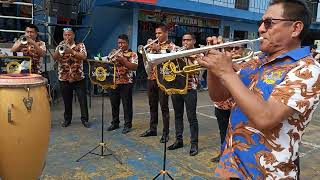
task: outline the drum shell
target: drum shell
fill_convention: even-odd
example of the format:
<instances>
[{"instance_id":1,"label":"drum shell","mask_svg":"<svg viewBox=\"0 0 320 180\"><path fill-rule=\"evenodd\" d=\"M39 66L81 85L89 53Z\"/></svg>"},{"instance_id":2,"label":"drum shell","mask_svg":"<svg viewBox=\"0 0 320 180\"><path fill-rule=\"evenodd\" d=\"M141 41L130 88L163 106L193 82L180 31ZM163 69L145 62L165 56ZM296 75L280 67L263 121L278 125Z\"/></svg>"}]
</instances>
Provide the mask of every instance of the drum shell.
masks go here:
<instances>
[{"instance_id":1,"label":"drum shell","mask_svg":"<svg viewBox=\"0 0 320 180\"><path fill-rule=\"evenodd\" d=\"M29 96L33 98L32 108L29 113L22 99L28 96L28 92L25 87L28 87L28 84L23 87L13 86L0 87L0 97L1 101L0 106L0 129L1 127L0 136L0 177L4 180L36 179L40 177L42 172L47 154L48 148L51 119L50 110L46 86L44 84L30 85ZM12 104L11 112L12 122L8 122L8 112L11 105Z\"/></svg>"}]
</instances>

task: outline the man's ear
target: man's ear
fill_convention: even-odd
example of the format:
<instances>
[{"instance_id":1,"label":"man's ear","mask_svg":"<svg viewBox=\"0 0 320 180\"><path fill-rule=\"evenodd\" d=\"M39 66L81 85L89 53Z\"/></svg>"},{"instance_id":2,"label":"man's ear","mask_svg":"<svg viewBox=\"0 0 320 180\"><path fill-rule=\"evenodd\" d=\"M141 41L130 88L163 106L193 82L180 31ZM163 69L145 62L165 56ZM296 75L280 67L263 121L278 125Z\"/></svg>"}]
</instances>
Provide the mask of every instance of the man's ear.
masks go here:
<instances>
[{"instance_id":1,"label":"man's ear","mask_svg":"<svg viewBox=\"0 0 320 180\"><path fill-rule=\"evenodd\" d=\"M304 25L301 21L297 21L293 23L292 28L293 26L292 37L299 37L299 36L301 33L304 27Z\"/></svg>"}]
</instances>

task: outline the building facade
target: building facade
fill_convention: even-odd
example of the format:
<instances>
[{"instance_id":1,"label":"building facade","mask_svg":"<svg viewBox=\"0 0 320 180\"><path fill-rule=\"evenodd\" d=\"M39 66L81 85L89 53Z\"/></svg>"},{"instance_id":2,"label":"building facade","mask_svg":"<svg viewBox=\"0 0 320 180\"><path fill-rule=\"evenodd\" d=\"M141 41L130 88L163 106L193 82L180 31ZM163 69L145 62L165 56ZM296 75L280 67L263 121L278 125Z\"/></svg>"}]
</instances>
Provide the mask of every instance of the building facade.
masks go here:
<instances>
[{"instance_id":1,"label":"building facade","mask_svg":"<svg viewBox=\"0 0 320 180\"><path fill-rule=\"evenodd\" d=\"M123 33L129 35L130 41L130 48L136 51L138 45L145 44L148 38L155 39L154 28L158 22L166 23L170 29L169 38L178 45L181 45L181 37L186 32L193 32L196 36L197 44L204 44L206 36L220 35L229 40L253 39L258 37L258 22L261 18L268 5L270 0L129 0L125 1L119 0L96 0L93 13L90 17L84 19L84 24L93 27L91 33L85 41L89 54L91 57L99 53L106 55L117 46L117 36ZM309 5L313 15L313 23L311 27L312 30L304 44L313 44L315 40L320 39L320 14L318 9L320 9L318 1L309 0ZM137 74L137 79L144 79L146 75L143 72L143 67L141 62Z\"/></svg>"}]
</instances>

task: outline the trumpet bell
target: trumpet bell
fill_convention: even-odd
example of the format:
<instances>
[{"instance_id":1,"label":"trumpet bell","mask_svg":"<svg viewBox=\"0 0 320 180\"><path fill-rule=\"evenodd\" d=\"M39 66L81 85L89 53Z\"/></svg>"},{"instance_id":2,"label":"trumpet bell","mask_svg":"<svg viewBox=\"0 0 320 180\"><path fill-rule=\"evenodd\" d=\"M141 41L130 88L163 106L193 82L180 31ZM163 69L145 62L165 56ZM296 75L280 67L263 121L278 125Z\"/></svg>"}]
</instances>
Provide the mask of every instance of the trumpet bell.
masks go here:
<instances>
[{"instance_id":1,"label":"trumpet bell","mask_svg":"<svg viewBox=\"0 0 320 180\"><path fill-rule=\"evenodd\" d=\"M20 37L20 41L22 45L26 45L28 43L27 39L28 38L24 35Z\"/></svg>"}]
</instances>

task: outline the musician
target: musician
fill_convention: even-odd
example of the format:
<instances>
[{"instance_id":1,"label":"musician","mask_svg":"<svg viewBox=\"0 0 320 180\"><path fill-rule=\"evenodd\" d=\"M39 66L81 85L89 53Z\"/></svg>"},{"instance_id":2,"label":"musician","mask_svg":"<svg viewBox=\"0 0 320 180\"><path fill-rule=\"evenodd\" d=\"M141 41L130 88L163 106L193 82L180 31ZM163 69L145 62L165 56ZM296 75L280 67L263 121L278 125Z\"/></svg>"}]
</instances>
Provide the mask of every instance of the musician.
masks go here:
<instances>
[{"instance_id":1,"label":"musician","mask_svg":"<svg viewBox=\"0 0 320 180\"><path fill-rule=\"evenodd\" d=\"M63 28L63 40L56 49L53 55L53 59L58 62L58 76L61 92L63 99L65 109L64 114L64 122L60 125L63 127L67 127L71 124L72 116L72 109L73 91L75 90L80 106L81 114L81 119L82 123L85 128L89 128L90 126L88 119L89 117L87 103L87 96L86 83L84 75L83 66L83 61L85 61L87 56L85 45L82 43L76 43L74 39L75 35L73 30L70 28ZM64 46L65 48L64 52L59 52L60 47Z\"/></svg>"},{"instance_id":2,"label":"musician","mask_svg":"<svg viewBox=\"0 0 320 180\"><path fill-rule=\"evenodd\" d=\"M38 31L39 31L37 26L33 24L28 24L25 29L25 36L27 41L26 45L21 43L21 38L17 40L14 44L11 49L12 52L22 52L24 56L28 56L32 58L31 71L32 73L37 74L41 74L42 72L42 58L46 53L46 48L45 43L38 38Z\"/></svg>"},{"instance_id":3,"label":"musician","mask_svg":"<svg viewBox=\"0 0 320 180\"><path fill-rule=\"evenodd\" d=\"M132 100L132 96L133 80L134 72L137 68L138 64L138 58L137 54L128 48L129 44L129 40L127 34L122 34L118 36L117 45L118 43L118 49L113 51L108 55L109 57L117 50L121 49L118 54L114 56L114 59L109 60L116 64L116 89L110 89L110 100L112 108L112 121L110 126L106 130L111 131L119 128L119 117L120 99L122 102L124 114L124 127L121 133L125 134L131 131L132 125L133 109Z\"/></svg>"},{"instance_id":4,"label":"musician","mask_svg":"<svg viewBox=\"0 0 320 180\"><path fill-rule=\"evenodd\" d=\"M199 132L197 116L196 112L197 100L197 92L196 87L197 89L198 78L196 74L188 74L189 78L187 94L175 94L171 95L174 110L175 118L175 122L176 140L173 144L168 147L168 150L172 150L184 147L183 146L183 133L184 127L183 123L184 109L184 105L185 103L187 115L189 123L191 135L191 141L190 156L194 156L198 154L198 136ZM183 46L187 49L193 49L196 42L195 36L191 33L185 33L182 38L182 42ZM196 56L194 57L187 57L184 59L188 65L195 64L196 62Z\"/></svg>"},{"instance_id":5,"label":"musician","mask_svg":"<svg viewBox=\"0 0 320 180\"><path fill-rule=\"evenodd\" d=\"M217 119L219 130L221 147L218 156L215 157L210 160L213 162L219 162L223 149L223 144L225 140L226 135L229 121L230 114L232 106L232 101L228 100L214 103L214 112ZM231 57L236 58L243 57L244 50L243 46L239 45L237 46L233 46L229 48L224 48L224 52L227 52L231 54ZM237 68L240 68L238 65Z\"/></svg>"},{"instance_id":6,"label":"musician","mask_svg":"<svg viewBox=\"0 0 320 180\"><path fill-rule=\"evenodd\" d=\"M147 83L148 91L148 95L150 110L150 128L146 131L140 135L140 137L157 136L158 114L158 102L160 102L161 112L162 110L163 128L162 138L161 136L160 142L163 143L169 139L169 121L170 117L169 116L168 95L158 87L156 79L156 67L152 67L148 77L148 85ZM175 46L168 38L168 31L167 27L163 24L159 24L155 30L156 38L158 38L158 43L151 44L150 50L154 53L167 53L175 50Z\"/></svg>"},{"instance_id":7,"label":"musician","mask_svg":"<svg viewBox=\"0 0 320 180\"><path fill-rule=\"evenodd\" d=\"M250 65L241 70L239 76L233 69L230 57L213 49L202 60L198 60L200 64L208 68L208 76L209 94L214 103L232 98L236 104L232 109L223 153L216 171L216 176L223 178L256 179L299 179L298 151L305 129L310 122L319 102L320 91L319 87L320 67L310 55L309 47L301 47L301 42L306 34L311 21L310 12L305 2L298 0L273 0L263 15L258 31L263 39L259 48L264 54L260 58L249 61Z\"/></svg>"}]
</instances>

